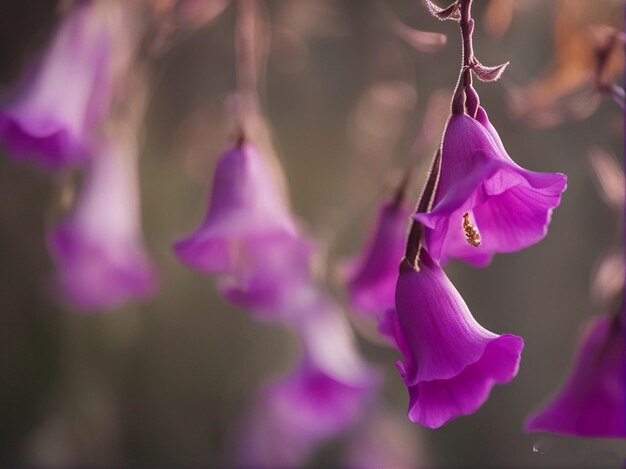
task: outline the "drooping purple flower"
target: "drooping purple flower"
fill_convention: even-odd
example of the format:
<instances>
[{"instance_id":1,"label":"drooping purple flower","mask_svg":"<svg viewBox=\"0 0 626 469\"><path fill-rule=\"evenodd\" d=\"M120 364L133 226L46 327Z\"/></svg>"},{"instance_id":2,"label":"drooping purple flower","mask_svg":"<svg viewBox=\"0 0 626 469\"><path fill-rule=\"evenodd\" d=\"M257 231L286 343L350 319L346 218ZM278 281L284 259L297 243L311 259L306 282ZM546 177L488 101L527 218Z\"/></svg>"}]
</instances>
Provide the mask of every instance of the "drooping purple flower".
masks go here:
<instances>
[{"instance_id":1,"label":"drooping purple flower","mask_svg":"<svg viewBox=\"0 0 626 469\"><path fill-rule=\"evenodd\" d=\"M449 258L458 258L476 266L486 266L495 253L514 252L538 242L545 237L553 209L559 205L561 194L566 188L566 176L560 173L539 173L526 170L517 165L508 155L496 131L490 123L484 110L479 107L475 119L463 113L450 116L443 138L440 176L431 212L415 214L415 218L426 227L425 239L433 257L445 263Z\"/></svg>"},{"instance_id":2,"label":"drooping purple flower","mask_svg":"<svg viewBox=\"0 0 626 469\"><path fill-rule=\"evenodd\" d=\"M240 441L243 463L255 466L272 467L295 467L302 464L320 444L355 424L363 416L364 407L371 397L378 382L378 374L362 360L355 347L351 330L335 304L320 292L311 290L308 295L301 295L293 307L301 310L292 317L292 323L302 341L303 357L298 367L291 373L271 383L262 390L252 412L247 421Z\"/></svg>"},{"instance_id":3,"label":"drooping purple flower","mask_svg":"<svg viewBox=\"0 0 626 469\"><path fill-rule=\"evenodd\" d=\"M263 256L265 250L272 249L274 245L284 243L286 237L298 238L296 226L284 201L281 197L260 154L252 144L245 142L233 145L220 156L216 166L212 191L207 215L202 225L190 235L174 244L174 251L183 262L199 270L214 274L231 274L238 271L243 263L250 264L253 257L258 254Z\"/></svg>"},{"instance_id":4,"label":"drooping purple flower","mask_svg":"<svg viewBox=\"0 0 626 469\"><path fill-rule=\"evenodd\" d=\"M124 41L132 30L125 23L128 19L124 2L108 2L82 1L77 2L58 27L48 48L42 54L38 61L27 70L22 79L0 109L0 139L13 156L20 159L32 158L45 167L55 168L86 161L92 153L94 127L98 124L107 112L112 92L114 69L128 58L130 45Z\"/></svg>"},{"instance_id":5,"label":"drooping purple flower","mask_svg":"<svg viewBox=\"0 0 626 469\"><path fill-rule=\"evenodd\" d=\"M217 162L208 212L204 222L195 232L174 244L174 250L179 258L188 265L205 272L219 275L219 287L222 294L231 302L244 307L257 314L260 319L276 319L293 313L293 300L311 284L311 260L314 250L313 244L299 235L296 224L269 171L262 156L251 143L238 142L223 153Z\"/></svg>"},{"instance_id":6,"label":"drooping purple flower","mask_svg":"<svg viewBox=\"0 0 626 469\"><path fill-rule=\"evenodd\" d=\"M130 298L144 298L153 293L156 287L156 276L145 254L141 232L139 206L139 193L136 163L136 148L120 140L112 141L103 146L89 164L87 176L73 212L52 231L49 242L58 271L58 286L63 299L79 310L99 310L111 308Z\"/></svg>"},{"instance_id":7,"label":"drooping purple flower","mask_svg":"<svg viewBox=\"0 0 626 469\"><path fill-rule=\"evenodd\" d=\"M404 357L404 361L396 363L409 393L408 418L430 428L437 428L453 418L473 413L486 401L493 385L510 382L517 374L523 343L522 338L509 334L497 335L485 329L474 319L462 298L439 266L425 249L420 254L419 272L403 264L398 281L396 293L396 310L390 310L383 316L379 327L381 332L392 339Z\"/></svg>"},{"instance_id":8,"label":"drooping purple flower","mask_svg":"<svg viewBox=\"0 0 626 469\"><path fill-rule=\"evenodd\" d=\"M626 438L626 409L625 405L626 387L626 358L624 354L625 341L624 330L619 318L605 315L593 319L587 328L574 367L560 392L543 408L528 418L525 428L528 432L549 432L559 434L586 437Z\"/></svg>"},{"instance_id":9,"label":"drooping purple flower","mask_svg":"<svg viewBox=\"0 0 626 469\"><path fill-rule=\"evenodd\" d=\"M403 201L384 201L380 207L374 229L369 238L361 255L347 267L347 285L352 305L359 311L370 314L378 315L394 306L395 290L398 274L398 265L403 256L410 209Z\"/></svg>"},{"instance_id":10,"label":"drooping purple flower","mask_svg":"<svg viewBox=\"0 0 626 469\"><path fill-rule=\"evenodd\" d=\"M345 383L332 377L320 370L305 359L295 371L283 378L270 384L260 394L252 413L244 426L240 450L243 464L264 467L298 467L311 456L319 444L335 436L357 421L368 393L363 387L357 384Z\"/></svg>"}]
</instances>

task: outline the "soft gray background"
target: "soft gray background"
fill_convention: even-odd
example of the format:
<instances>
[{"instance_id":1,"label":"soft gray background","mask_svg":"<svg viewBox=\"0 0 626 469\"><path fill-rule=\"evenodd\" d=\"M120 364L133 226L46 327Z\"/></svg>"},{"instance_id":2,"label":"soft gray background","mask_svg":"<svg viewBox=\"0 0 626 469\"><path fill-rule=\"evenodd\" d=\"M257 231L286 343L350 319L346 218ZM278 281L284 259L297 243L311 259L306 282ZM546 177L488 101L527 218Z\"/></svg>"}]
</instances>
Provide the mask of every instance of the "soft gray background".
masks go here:
<instances>
[{"instance_id":1,"label":"soft gray background","mask_svg":"<svg viewBox=\"0 0 626 469\"><path fill-rule=\"evenodd\" d=\"M211 280L177 263L168 246L194 226L203 214L212 165L230 133L221 105L234 85L232 39L233 11L231 7L215 23L192 34L156 64L155 88L147 123L147 139L141 166L145 234L151 253L160 269L161 290L153 300L100 315L82 316L51 302L47 290L53 269L45 246L45 231L54 219L58 196L54 179L35 168L17 164L0 154L0 363L0 465L162 466L224 465L233 460L229 438L257 384L269 373L284 371L298 354L294 337L279 327L258 324L219 297ZM447 271L480 323L491 330L522 335L526 344L519 376L511 384L494 388L490 399L477 413L432 432L407 423L424 449L426 466L598 466L601 462L620 468L626 449L622 442L525 435L521 430L524 417L556 390L569 367L582 325L596 312L587 292L593 262L611 245L617 220L598 196L586 157L589 145L600 144L619 157L623 154L621 113L615 104L606 101L590 119L539 130L509 117L503 84L477 85L483 102L514 160L529 169L566 172L570 183L544 242L520 253L498 256L488 269L476 270L453 262ZM276 144L288 178L294 210L311 232L329 241L330 265L358 249L378 197L398 175L397 170L405 161L429 96L437 89L453 87L460 62L456 25L430 19L418 1L387 2L409 26L448 34L448 45L433 55L411 50L384 30L375 2L363 0L320 2L332 10L306 39L306 48L297 55L277 37L269 60L264 97ZM557 2L543 0L517 12L510 30L499 40L488 38L479 25L485 1L476 1L476 54L487 64L512 60L505 78L521 85L544 71L553 53L551 29ZM51 29L55 2L47 0L1 0L0 5L0 85L8 85ZM359 147L353 140L355 106L371 86L385 80L401 80L417 88L417 101L398 111L398 128L389 130L388 145ZM385 395L396 412L405 412L406 393L392 363L398 355L362 341L364 353L387 370ZM269 1L269 12L278 29L288 16L286 4L304 5L300 2ZM598 9L610 9L621 17L620 2L594 0ZM315 461L338 464L332 447ZM423 175L415 179L414 193L419 190ZM422 158L430 158L433 149L424 149ZM341 295L340 284L331 287Z\"/></svg>"}]
</instances>

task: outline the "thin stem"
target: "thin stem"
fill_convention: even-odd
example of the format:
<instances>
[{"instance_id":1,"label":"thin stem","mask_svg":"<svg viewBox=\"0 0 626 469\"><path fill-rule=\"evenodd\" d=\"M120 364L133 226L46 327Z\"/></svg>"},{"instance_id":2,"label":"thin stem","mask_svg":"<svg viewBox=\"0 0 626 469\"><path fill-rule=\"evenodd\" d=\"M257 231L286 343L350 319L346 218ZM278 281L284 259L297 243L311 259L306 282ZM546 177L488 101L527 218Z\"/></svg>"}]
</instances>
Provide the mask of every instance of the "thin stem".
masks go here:
<instances>
[{"instance_id":1,"label":"thin stem","mask_svg":"<svg viewBox=\"0 0 626 469\"><path fill-rule=\"evenodd\" d=\"M427 181L418 203L415 213L423 213L428 211L432 205L436 191L436 187L439 175L441 160L441 150L439 149L434 158ZM419 258L419 252L421 248L422 226L417 220L413 220L410 227L405 253L405 257L401 265L408 262L412 268L419 270L418 266Z\"/></svg>"},{"instance_id":2,"label":"thin stem","mask_svg":"<svg viewBox=\"0 0 626 469\"><path fill-rule=\"evenodd\" d=\"M477 93L473 90L472 83L472 69L476 63L473 48L473 43L474 21L471 16L471 12L472 0L459 0L460 18L459 23L462 41L462 67L455 91L452 103L452 110L453 114L462 114L466 112L466 108L469 115L475 116L479 103Z\"/></svg>"},{"instance_id":3,"label":"thin stem","mask_svg":"<svg viewBox=\"0 0 626 469\"><path fill-rule=\"evenodd\" d=\"M245 102L244 106L250 105L254 111L258 106L257 61L258 52L256 48L257 22L256 0L238 0L236 4L237 10L235 37L236 69L236 74L238 90Z\"/></svg>"}]
</instances>

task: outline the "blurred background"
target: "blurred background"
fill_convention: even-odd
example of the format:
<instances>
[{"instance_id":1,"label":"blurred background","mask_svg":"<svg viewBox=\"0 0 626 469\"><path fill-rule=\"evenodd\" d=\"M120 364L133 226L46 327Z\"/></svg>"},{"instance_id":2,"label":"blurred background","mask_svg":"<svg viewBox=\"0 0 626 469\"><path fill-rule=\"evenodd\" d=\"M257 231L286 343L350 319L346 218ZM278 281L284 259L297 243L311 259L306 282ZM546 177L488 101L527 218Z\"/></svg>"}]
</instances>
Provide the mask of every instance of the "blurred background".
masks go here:
<instances>
[{"instance_id":1,"label":"blurred background","mask_svg":"<svg viewBox=\"0 0 626 469\"><path fill-rule=\"evenodd\" d=\"M236 85L233 37L236 10L226 3L220 14L181 37L154 61L140 168L143 227L150 255L159 269L160 290L153 298L100 313L80 314L56 302L49 291L54 271L45 236L57 216L62 182L33 165L19 164L0 151L0 372L0 462L1 466L216 467L236 465L236 430L263 378L288 370L299 354L294 334L277 324L261 324L220 297L211 279L182 265L171 252L171 243L193 229L204 214L214 163L234 132L224 107ZM363 355L384 370L383 394L391 420L405 432L402 444L413 467L622 467L626 446L622 441L524 434L523 419L557 391L572 362L583 325L604 307L590 295L590 284L599 259L621 240L619 216L604 203L588 157L592 147L601 147L622 167L624 125L621 109L608 97L592 103L579 98L589 84L594 44L593 25L622 26L624 3L618 0L476 0L475 52L488 65L511 62L500 82L476 85L483 104L512 157L526 169L567 173L568 186L544 242L518 253L496 256L489 268L477 270L453 261L446 270L478 321L489 330L520 335L526 341L519 376L507 386L496 386L486 404L471 416L460 418L435 431L422 428L406 419L407 392L393 364L398 353L371 342L368 328L354 318ZM346 314L353 319L337 270L338 262L358 252L380 198L392 190L410 159L418 161L410 196L416 199L445 122L448 96L456 82L461 59L457 24L432 19L419 1L322 0L270 1L262 3L271 48L259 82L261 101L287 181L293 209L305 228L324 245L327 284L346 307ZM56 0L4 0L0 7L0 85L6 89L49 37L57 20ZM342 466L341 437L322 446L308 467ZM446 34L446 45L428 47L398 26ZM441 111L430 112L433 130L415 147L427 110L436 107L438 95ZM621 82L619 56L612 66Z\"/></svg>"}]
</instances>

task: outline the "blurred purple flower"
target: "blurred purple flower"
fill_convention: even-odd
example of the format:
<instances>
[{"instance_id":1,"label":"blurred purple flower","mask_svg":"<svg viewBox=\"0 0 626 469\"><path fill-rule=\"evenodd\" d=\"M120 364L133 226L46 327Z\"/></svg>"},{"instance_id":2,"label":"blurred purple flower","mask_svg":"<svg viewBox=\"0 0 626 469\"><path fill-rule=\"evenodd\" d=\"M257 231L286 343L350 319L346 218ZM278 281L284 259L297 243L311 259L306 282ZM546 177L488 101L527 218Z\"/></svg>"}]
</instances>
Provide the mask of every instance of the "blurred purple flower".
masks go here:
<instances>
[{"instance_id":1,"label":"blurred purple flower","mask_svg":"<svg viewBox=\"0 0 626 469\"><path fill-rule=\"evenodd\" d=\"M122 2L106 2L78 1L58 27L50 44L38 61L28 69L14 91L0 109L0 139L13 156L20 159L34 158L43 166L55 168L70 164L82 163L90 157L94 128L100 121L107 111L112 92L113 68L130 52L114 46L114 42L122 42L127 33L122 26L128 19Z\"/></svg>"},{"instance_id":2,"label":"blurred purple flower","mask_svg":"<svg viewBox=\"0 0 626 469\"><path fill-rule=\"evenodd\" d=\"M103 146L89 164L87 177L73 213L56 227L50 235L50 246L57 265L59 288L63 298L76 308L82 310L100 310L113 307L132 297L143 298L153 293L156 287L156 277L144 251L140 223L139 193L135 153L136 149L116 142Z\"/></svg>"},{"instance_id":3,"label":"blurred purple flower","mask_svg":"<svg viewBox=\"0 0 626 469\"><path fill-rule=\"evenodd\" d=\"M530 432L549 432L559 434L586 437L626 438L626 410L625 406L626 386L626 362L624 352L625 341L623 327L619 317L604 315L594 319L588 326L582 341L576 363L564 386L548 405L531 416L526 422L525 429Z\"/></svg>"},{"instance_id":4,"label":"blurred purple flower","mask_svg":"<svg viewBox=\"0 0 626 469\"><path fill-rule=\"evenodd\" d=\"M524 340L511 334L497 335L483 328L472 316L465 303L443 271L426 250L421 250L418 272L404 263L399 276L396 293L396 310L390 310L381 317L380 332L392 339L404 357L404 362L396 363L409 392L408 418L430 428L438 428L452 418L473 413L486 401L493 385L507 383L517 375Z\"/></svg>"},{"instance_id":5,"label":"blurred purple flower","mask_svg":"<svg viewBox=\"0 0 626 469\"><path fill-rule=\"evenodd\" d=\"M293 467L301 465L323 441L332 438L356 423L363 414L365 405L372 396L378 382L378 374L364 362L356 350L351 330L336 304L319 292L311 290L308 295L301 295L293 307L301 311L293 317L297 319L292 323L301 339L303 350L303 358L298 368L288 375L270 384L263 389L254 408L245 425L243 438L240 442L243 459L243 463L255 466L276 467Z\"/></svg>"},{"instance_id":6,"label":"blurred purple flower","mask_svg":"<svg viewBox=\"0 0 626 469\"><path fill-rule=\"evenodd\" d=\"M369 393L367 389L357 383L345 383L325 373L317 368L305 359L293 373L271 384L261 392L253 412L245 425L241 448L243 463L258 467L298 467L310 457L319 444L335 436L356 422L362 410L363 404Z\"/></svg>"},{"instance_id":7,"label":"blurred purple flower","mask_svg":"<svg viewBox=\"0 0 626 469\"><path fill-rule=\"evenodd\" d=\"M254 259L256 255L265 256L265 251L285 242L286 238L298 239L296 226L261 156L253 145L244 142L230 147L220 157L217 163L208 213L202 225L190 235L174 244L174 250L182 261L199 270L215 274L233 274L240 270L242 264L255 264Z\"/></svg>"},{"instance_id":8,"label":"blurred purple flower","mask_svg":"<svg viewBox=\"0 0 626 469\"><path fill-rule=\"evenodd\" d=\"M450 258L459 258L476 266L486 266L496 252L513 252L538 242L546 235L552 211L559 204L561 195L566 187L566 176L560 173L539 173L526 170L517 165L508 155L496 131L490 123L484 110L479 107L475 119L465 114L451 115L443 137L441 171L431 212L415 214L415 218L426 227L425 239L433 257L445 263Z\"/></svg>"},{"instance_id":9,"label":"blurred purple flower","mask_svg":"<svg viewBox=\"0 0 626 469\"><path fill-rule=\"evenodd\" d=\"M394 201L385 201L379 209L376 223L361 255L347 266L347 285L352 305L359 311L370 314L378 315L394 306L395 288L398 276L398 265L403 256L410 210L406 203Z\"/></svg>"}]
</instances>

